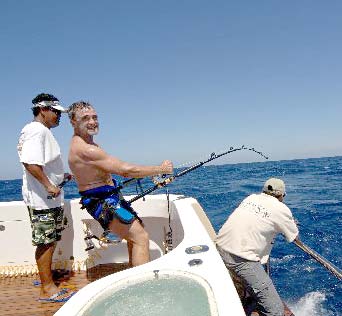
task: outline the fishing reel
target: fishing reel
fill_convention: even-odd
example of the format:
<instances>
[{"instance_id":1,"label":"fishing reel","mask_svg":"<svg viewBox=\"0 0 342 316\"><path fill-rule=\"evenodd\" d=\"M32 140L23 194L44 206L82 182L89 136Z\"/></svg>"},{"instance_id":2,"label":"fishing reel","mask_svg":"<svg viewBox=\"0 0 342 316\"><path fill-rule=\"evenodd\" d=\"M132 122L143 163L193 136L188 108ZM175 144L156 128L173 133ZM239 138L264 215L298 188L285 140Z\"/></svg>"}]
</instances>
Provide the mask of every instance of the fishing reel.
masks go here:
<instances>
[{"instance_id":1,"label":"fishing reel","mask_svg":"<svg viewBox=\"0 0 342 316\"><path fill-rule=\"evenodd\" d=\"M174 180L174 178L173 176L169 176L165 174L161 174L161 175L152 176L151 179L154 184L160 188L165 186L166 185L170 183Z\"/></svg>"},{"instance_id":2,"label":"fishing reel","mask_svg":"<svg viewBox=\"0 0 342 316\"><path fill-rule=\"evenodd\" d=\"M114 234L109 231L105 231L100 237L97 236L93 234L94 235L87 235L84 239L86 243L87 247L84 251L88 251L92 249L97 248L94 244L92 239L94 239L98 241L98 243L101 248L106 248L109 244L113 244L115 245L121 242L122 241L118 236Z\"/></svg>"}]
</instances>

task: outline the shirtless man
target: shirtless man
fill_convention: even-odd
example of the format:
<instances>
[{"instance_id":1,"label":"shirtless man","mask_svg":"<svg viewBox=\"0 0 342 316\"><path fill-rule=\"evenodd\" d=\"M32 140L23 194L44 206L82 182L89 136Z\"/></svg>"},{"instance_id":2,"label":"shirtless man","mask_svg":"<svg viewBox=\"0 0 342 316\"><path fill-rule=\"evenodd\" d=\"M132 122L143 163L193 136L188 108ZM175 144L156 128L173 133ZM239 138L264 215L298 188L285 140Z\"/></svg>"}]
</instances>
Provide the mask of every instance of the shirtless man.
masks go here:
<instances>
[{"instance_id":1,"label":"shirtless man","mask_svg":"<svg viewBox=\"0 0 342 316\"><path fill-rule=\"evenodd\" d=\"M121 238L127 240L129 256L129 261L132 266L137 266L145 263L149 261L149 237L139 219L133 210L129 205L124 205L120 202L118 193L114 190L116 185L110 175L115 174L126 178L130 177L137 178L162 174L170 174L174 171L172 161L164 160L160 166L142 166L122 161L115 157L109 155L94 142L93 137L99 132L99 125L97 113L92 105L82 100L71 105L68 111L70 120L74 130L74 134L71 141L69 156L69 166L76 180L80 193L82 197L81 202L83 206L101 225L106 230L110 230Z\"/></svg>"}]
</instances>

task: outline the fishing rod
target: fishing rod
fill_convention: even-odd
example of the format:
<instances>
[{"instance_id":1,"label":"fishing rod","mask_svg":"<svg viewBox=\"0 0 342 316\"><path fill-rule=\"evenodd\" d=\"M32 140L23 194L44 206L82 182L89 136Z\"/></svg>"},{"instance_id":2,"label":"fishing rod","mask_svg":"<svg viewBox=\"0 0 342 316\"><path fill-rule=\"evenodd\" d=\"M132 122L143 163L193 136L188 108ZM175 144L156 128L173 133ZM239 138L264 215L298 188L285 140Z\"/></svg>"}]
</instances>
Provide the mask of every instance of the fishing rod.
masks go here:
<instances>
[{"instance_id":1,"label":"fishing rod","mask_svg":"<svg viewBox=\"0 0 342 316\"><path fill-rule=\"evenodd\" d=\"M243 145L240 147L236 147L238 148L231 147L226 151L220 154L217 154L213 152L207 160L198 163L174 175L168 177L165 175L161 176L165 179L157 183L152 187L142 192L127 202L129 204L130 204L152 192L160 188L164 187L175 180L175 179L180 177L188 173L197 169L205 164L206 164L225 155L229 154L236 151L244 150L248 150L252 151L265 158L265 160L269 158L262 153L263 152L258 151L253 148L248 148Z\"/></svg>"},{"instance_id":2,"label":"fishing rod","mask_svg":"<svg viewBox=\"0 0 342 316\"><path fill-rule=\"evenodd\" d=\"M68 174L61 183L56 186L61 189L63 186L71 180L72 180L73 176L70 174ZM53 196L52 195L48 195L47 198L48 199L53 199Z\"/></svg>"},{"instance_id":3,"label":"fishing rod","mask_svg":"<svg viewBox=\"0 0 342 316\"><path fill-rule=\"evenodd\" d=\"M322 265L336 277L340 280L342 280L342 271L326 259L320 255L301 241L298 239L294 239L294 244L300 248L303 251L309 255L315 260Z\"/></svg>"},{"instance_id":4,"label":"fishing rod","mask_svg":"<svg viewBox=\"0 0 342 316\"><path fill-rule=\"evenodd\" d=\"M115 190L119 192L122 189L126 186L136 181L140 187L140 180L143 178L129 178L131 179L126 179L128 180L117 182L115 179L115 183L117 183L116 188L115 186ZM114 182L114 179L113 180Z\"/></svg>"}]
</instances>

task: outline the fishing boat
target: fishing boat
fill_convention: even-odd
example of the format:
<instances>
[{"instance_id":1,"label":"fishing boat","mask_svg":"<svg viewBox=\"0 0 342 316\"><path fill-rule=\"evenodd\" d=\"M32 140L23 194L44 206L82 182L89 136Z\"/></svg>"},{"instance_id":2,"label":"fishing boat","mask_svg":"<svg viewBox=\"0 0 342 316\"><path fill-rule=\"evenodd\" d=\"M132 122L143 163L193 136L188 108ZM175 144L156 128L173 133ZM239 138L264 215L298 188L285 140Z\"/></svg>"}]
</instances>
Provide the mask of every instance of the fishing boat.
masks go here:
<instances>
[{"instance_id":1,"label":"fishing boat","mask_svg":"<svg viewBox=\"0 0 342 316\"><path fill-rule=\"evenodd\" d=\"M34 257L35 248L31 244L30 236L31 232L30 223L26 207L22 201L0 203L0 233L3 252L0 261L0 270L1 284L1 299L3 315L19 315L23 314L67 316L80 315L155 315L230 315L238 316L245 314L231 278L216 249L214 242L215 232L203 209L195 199L178 195L148 195L143 199L137 200L132 205L142 219L150 239L149 243L151 262L137 267L128 268L128 257L126 241L117 241L110 235L103 236L103 231L99 224L85 211L80 208L79 199L67 200L65 204L65 227L61 240L57 245L53 260L53 269L61 274L69 272L62 282L61 286L72 287L78 291L69 301L62 306L58 303L49 304L37 302L40 287L33 284L39 280ZM104 276L103 271L116 272L90 283L99 276ZM123 308L127 310L132 314L123 314ZM105 305L108 314L102 312ZM125 296L125 301L118 299Z\"/></svg>"},{"instance_id":2,"label":"fishing boat","mask_svg":"<svg viewBox=\"0 0 342 316\"><path fill-rule=\"evenodd\" d=\"M35 248L31 243L31 228L27 210L24 201L0 202L0 230L2 253L0 260L0 291L1 315L54 315L58 316L133 315L194 315L198 316L207 315L246 315L243 305L232 279L216 249L214 241L216 234L203 209L196 199L179 195L145 195L143 199L127 196L127 200L135 200L132 205L142 219L149 236L150 262L134 268L129 268L127 246L125 240L117 240L114 235L106 234L98 223L85 211L80 208L79 199L65 200L65 211L64 231L55 251L53 261L56 283L63 287L78 291L67 303L41 303L37 301L39 294L39 278L34 256ZM342 272L303 244L298 244L302 248L340 279ZM285 307L285 316L293 315L289 309ZM251 315L259 315L253 311Z\"/></svg>"},{"instance_id":3,"label":"fishing boat","mask_svg":"<svg viewBox=\"0 0 342 316\"><path fill-rule=\"evenodd\" d=\"M194 316L258 315L250 306L254 305L245 290L238 287L238 280L233 280L216 249L214 241L216 236L215 232L203 209L196 199L180 195L172 195L166 194L150 195L154 190L166 185L175 179L222 155L212 154L208 160L195 165L168 178L162 180L149 189L135 196L125 196L126 200L138 213L149 236L149 249L151 261L138 267L130 268L126 242L107 232L84 210L80 208L79 199L65 200L65 212L64 231L54 253L53 266L55 282L61 287L78 291L65 303L41 303L37 301L39 294L39 278L34 256L35 248L31 244L31 228L27 210L23 201L0 202L0 230L2 253L0 260L0 291L1 315L72 316L143 315ZM297 246L326 268L338 278L342 280L342 273L339 269L301 242L297 240ZM285 305L285 316L294 315ZM225 154L238 149L230 149Z\"/></svg>"}]
</instances>

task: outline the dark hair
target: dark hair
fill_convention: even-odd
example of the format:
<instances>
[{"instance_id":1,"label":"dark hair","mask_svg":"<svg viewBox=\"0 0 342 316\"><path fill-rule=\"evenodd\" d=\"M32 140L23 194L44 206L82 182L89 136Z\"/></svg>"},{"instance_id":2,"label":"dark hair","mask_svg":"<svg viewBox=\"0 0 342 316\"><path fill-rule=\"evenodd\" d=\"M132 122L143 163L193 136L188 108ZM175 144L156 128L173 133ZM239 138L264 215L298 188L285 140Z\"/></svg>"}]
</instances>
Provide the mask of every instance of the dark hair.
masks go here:
<instances>
[{"instance_id":1,"label":"dark hair","mask_svg":"<svg viewBox=\"0 0 342 316\"><path fill-rule=\"evenodd\" d=\"M55 96L51 94L41 93L40 92L32 101L33 105L34 105L40 102L45 101L59 101ZM41 107L37 106L32 108L33 115L36 117L40 112L41 111Z\"/></svg>"},{"instance_id":2,"label":"dark hair","mask_svg":"<svg viewBox=\"0 0 342 316\"><path fill-rule=\"evenodd\" d=\"M37 95L32 101L33 104L40 103L38 102L45 101L59 101L55 96L51 94L41 93Z\"/></svg>"},{"instance_id":3,"label":"dark hair","mask_svg":"<svg viewBox=\"0 0 342 316\"><path fill-rule=\"evenodd\" d=\"M33 107L32 110L34 117L38 116L39 112L40 114L41 108L39 107Z\"/></svg>"}]
</instances>

